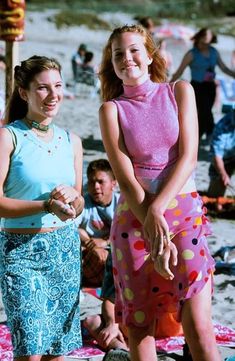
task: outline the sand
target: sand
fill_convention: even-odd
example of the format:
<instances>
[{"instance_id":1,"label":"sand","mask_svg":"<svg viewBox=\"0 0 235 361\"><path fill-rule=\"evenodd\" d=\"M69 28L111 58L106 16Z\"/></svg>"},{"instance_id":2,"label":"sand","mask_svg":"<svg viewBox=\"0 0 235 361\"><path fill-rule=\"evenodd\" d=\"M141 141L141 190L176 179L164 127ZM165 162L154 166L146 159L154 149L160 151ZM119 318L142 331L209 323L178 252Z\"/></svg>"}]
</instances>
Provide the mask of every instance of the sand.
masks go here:
<instances>
[{"instance_id":1,"label":"sand","mask_svg":"<svg viewBox=\"0 0 235 361\"><path fill-rule=\"evenodd\" d=\"M77 47L81 42L85 42L88 46L89 50L93 51L95 55L95 63L99 65L102 49L109 35L108 31L92 31L83 26L70 28L56 29L52 22L47 21L47 18L53 14L55 10L50 10L42 13L36 12L27 12L26 16L25 37L25 41L19 44L19 59L22 60L34 54L52 56L58 59L61 63L63 67L63 74L66 82L72 84L71 56L76 51ZM73 100L65 98L60 111L55 121L59 125L71 130L76 133L82 138L84 150L84 170L89 161L95 159L102 157L106 157L102 144L98 121L98 110L100 106L100 101L99 96L90 98L88 93L83 90ZM234 296L235 276L231 276L224 274L219 274L215 276L215 284L213 298L213 320L227 326L235 328L235 317ZM235 220L217 219L212 219L212 223L213 235L208 240L212 254L221 247L227 245L231 246L234 245L235 225ZM206 190L208 185L208 145L200 150L196 176L197 185L199 190ZM226 64L229 65L231 52L235 47L235 43L234 38L220 36L217 46ZM192 45L172 40L168 41L168 48L172 53L174 57L174 66L177 67L184 53ZM107 13L103 16L115 25L119 25L127 23L132 23L131 17L120 13L113 15ZM235 355L235 349L224 347L220 347L222 360L227 356ZM160 360L173 360L168 356L161 356ZM217 110L215 114L216 119L220 119L221 113ZM185 80L189 78L189 74L186 70L184 76ZM4 47L4 42L0 42L0 46ZM2 313L2 322L4 319L4 314ZM74 88L67 88L72 91ZM233 177L233 185L235 181Z\"/></svg>"}]
</instances>

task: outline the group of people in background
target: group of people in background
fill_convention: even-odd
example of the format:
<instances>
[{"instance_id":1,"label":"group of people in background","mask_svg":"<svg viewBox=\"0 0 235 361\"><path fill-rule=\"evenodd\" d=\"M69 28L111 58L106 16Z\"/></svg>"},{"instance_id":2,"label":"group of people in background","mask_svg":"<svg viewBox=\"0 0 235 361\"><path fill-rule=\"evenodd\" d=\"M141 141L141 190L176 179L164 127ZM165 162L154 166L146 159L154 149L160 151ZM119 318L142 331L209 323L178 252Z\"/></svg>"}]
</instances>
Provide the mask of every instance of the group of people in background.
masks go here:
<instances>
[{"instance_id":1,"label":"group of people in background","mask_svg":"<svg viewBox=\"0 0 235 361\"><path fill-rule=\"evenodd\" d=\"M76 95L79 91L77 89L77 84L79 83L86 84L86 85L94 87L96 94L99 90L99 81L97 73L98 73L98 67L93 63L94 59L94 53L90 51L87 50L87 45L83 43L81 43L78 48L76 52L72 57L71 60L73 76L74 86L74 91Z\"/></svg>"},{"instance_id":2,"label":"group of people in background","mask_svg":"<svg viewBox=\"0 0 235 361\"><path fill-rule=\"evenodd\" d=\"M155 337L161 335L170 336L172 331L183 332L189 348L188 360L201 361L221 361L214 334L211 313L211 296L213 284L214 261L208 248L207 239L210 229L201 198L196 189L195 178L199 140L204 133L210 137L214 129L212 108L215 97L215 66L219 66L223 72L234 77L235 73L224 64L218 51L210 45L217 39L210 29L202 29L193 37L194 45L186 54L171 80L167 82L167 66L166 57L145 25L134 24L114 29L105 45L99 71L102 102L99 112L101 134L108 159L99 159L89 164L87 171L88 193L83 197L82 184L83 154L81 141L78 136L55 125L52 120L57 114L63 99L63 85L60 65L57 60L43 56L32 56L14 68L14 90L6 109L5 126L0 128L0 212L1 222L0 275L3 300L11 333L15 361L63 361L65 355L82 345L79 303L81 285L102 286L103 308L101 315L86 319L85 324L104 350L108 349L106 360L116 357L134 361L157 361ZM219 174L224 191L234 170L234 112L230 113L216 127L212 145L216 159L209 172ZM89 67L93 56L82 43L72 59L74 81L78 80L78 67ZM191 70L192 84L178 79L188 65ZM221 135L223 146L217 142ZM118 183L120 194L115 192ZM210 191L217 186L210 184Z\"/></svg>"}]
</instances>

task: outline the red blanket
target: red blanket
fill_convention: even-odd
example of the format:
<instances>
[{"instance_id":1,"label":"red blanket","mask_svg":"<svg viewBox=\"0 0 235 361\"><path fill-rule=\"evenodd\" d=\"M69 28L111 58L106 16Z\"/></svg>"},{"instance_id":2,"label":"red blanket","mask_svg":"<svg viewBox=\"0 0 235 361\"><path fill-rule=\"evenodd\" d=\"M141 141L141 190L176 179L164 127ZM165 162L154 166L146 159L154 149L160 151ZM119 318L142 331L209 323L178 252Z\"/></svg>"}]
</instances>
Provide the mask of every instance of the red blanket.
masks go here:
<instances>
[{"instance_id":1,"label":"red blanket","mask_svg":"<svg viewBox=\"0 0 235 361\"><path fill-rule=\"evenodd\" d=\"M9 330L7 326L3 324L0 324L0 361L13 361L11 338ZM235 330L219 324L214 324L214 329L216 337L217 344L220 346L235 347ZM176 352L181 350L185 342L183 336L178 336L176 337L172 337L156 340L156 347L157 351L165 352L167 353ZM86 340L83 347L79 349L72 352L69 356L77 359L82 358L98 356L104 354L96 345L95 341L91 340Z\"/></svg>"}]
</instances>

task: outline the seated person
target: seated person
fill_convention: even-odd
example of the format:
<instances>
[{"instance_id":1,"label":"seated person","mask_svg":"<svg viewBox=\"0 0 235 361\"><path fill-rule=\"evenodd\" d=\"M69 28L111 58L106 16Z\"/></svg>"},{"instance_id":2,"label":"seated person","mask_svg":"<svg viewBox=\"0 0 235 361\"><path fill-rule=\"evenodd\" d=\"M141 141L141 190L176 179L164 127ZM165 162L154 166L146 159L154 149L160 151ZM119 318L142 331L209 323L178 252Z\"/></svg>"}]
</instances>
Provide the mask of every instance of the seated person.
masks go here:
<instances>
[{"instance_id":1,"label":"seated person","mask_svg":"<svg viewBox=\"0 0 235 361\"><path fill-rule=\"evenodd\" d=\"M84 43L80 44L76 52L76 53L73 54L71 59L72 67L73 77L76 82L77 74L77 70L79 65L83 64L85 55L86 54L87 48L86 44L82 44Z\"/></svg>"},{"instance_id":2,"label":"seated person","mask_svg":"<svg viewBox=\"0 0 235 361\"><path fill-rule=\"evenodd\" d=\"M101 287L102 283L105 264L108 254L110 229L114 213L119 197L118 193L114 192L116 185L116 181L109 162L105 159L99 159L91 162L88 166L87 170L88 188L88 192L85 196L85 206L83 211L77 219L77 223L82 245L82 271L83 275L82 280L82 286L89 287Z\"/></svg>"},{"instance_id":3,"label":"seated person","mask_svg":"<svg viewBox=\"0 0 235 361\"><path fill-rule=\"evenodd\" d=\"M234 172L235 166L235 109L224 116L215 126L212 137L211 144L211 150L212 160L209 169L210 182L208 190L208 197L217 197L224 196L227 187L231 186L231 177Z\"/></svg>"},{"instance_id":4,"label":"seated person","mask_svg":"<svg viewBox=\"0 0 235 361\"><path fill-rule=\"evenodd\" d=\"M126 340L124 327L123 330L118 323L115 323L114 307L115 297L115 292L113 276L112 271L112 264L111 249L109 252L105 267L105 272L102 287L101 295L101 299L103 300L101 308L101 315L95 315L89 316L85 319L83 324L98 343L101 348L107 351L112 350L118 350L115 351L125 355L128 348ZM130 360L127 355L125 359Z\"/></svg>"},{"instance_id":5,"label":"seated person","mask_svg":"<svg viewBox=\"0 0 235 361\"><path fill-rule=\"evenodd\" d=\"M112 269L112 263L111 250L109 250L109 254L106 262L105 271L102 287L101 298L103 301L102 306L101 315L93 315L86 317L83 324L89 332L96 340L99 346L108 352L111 358L112 353L117 357L123 355L121 359L130 360L129 356L126 352L128 348L127 331L125 327L115 322L115 311L114 313L115 305L115 290ZM182 328L180 323L175 320L175 314L166 313L158 323L156 326L156 333L155 331L156 338L175 336L183 333Z\"/></svg>"}]
</instances>

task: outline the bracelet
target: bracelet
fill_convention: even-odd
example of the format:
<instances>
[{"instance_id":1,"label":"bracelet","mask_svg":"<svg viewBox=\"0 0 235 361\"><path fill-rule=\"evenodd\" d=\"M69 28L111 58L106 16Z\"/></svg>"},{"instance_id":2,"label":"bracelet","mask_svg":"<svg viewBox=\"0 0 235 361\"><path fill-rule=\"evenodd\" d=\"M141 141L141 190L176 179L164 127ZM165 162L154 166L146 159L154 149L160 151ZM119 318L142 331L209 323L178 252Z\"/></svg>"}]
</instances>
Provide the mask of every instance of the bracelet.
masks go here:
<instances>
[{"instance_id":1,"label":"bracelet","mask_svg":"<svg viewBox=\"0 0 235 361\"><path fill-rule=\"evenodd\" d=\"M76 214L79 215L82 211L84 207L84 197L81 195L80 195L76 197L74 201L76 201L76 199L79 203L75 208ZM82 208L81 206L81 202L83 203ZM77 212L79 209L79 214L77 214Z\"/></svg>"},{"instance_id":2,"label":"bracelet","mask_svg":"<svg viewBox=\"0 0 235 361\"><path fill-rule=\"evenodd\" d=\"M52 198L48 198L50 199L44 201L43 206L45 212L47 213L51 213L53 214L52 210L51 212L51 207L53 199Z\"/></svg>"}]
</instances>

